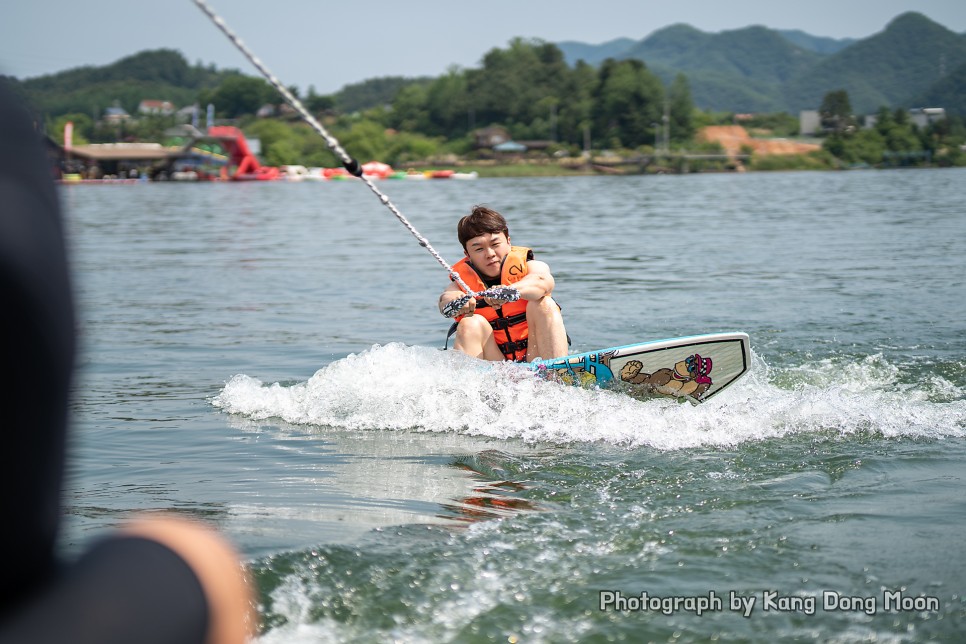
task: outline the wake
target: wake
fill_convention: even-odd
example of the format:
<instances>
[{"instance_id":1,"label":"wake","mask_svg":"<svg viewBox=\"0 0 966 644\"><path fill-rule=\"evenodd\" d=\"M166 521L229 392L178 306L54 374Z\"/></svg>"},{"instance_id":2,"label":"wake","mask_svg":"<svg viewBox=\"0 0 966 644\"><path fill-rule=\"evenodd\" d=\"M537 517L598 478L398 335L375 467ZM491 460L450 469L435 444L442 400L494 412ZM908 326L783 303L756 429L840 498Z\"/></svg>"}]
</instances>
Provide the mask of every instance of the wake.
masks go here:
<instances>
[{"instance_id":1,"label":"wake","mask_svg":"<svg viewBox=\"0 0 966 644\"><path fill-rule=\"evenodd\" d=\"M629 447L647 446L663 450L711 446L729 447L747 442L809 432L836 435L871 434L886 437L942 438L966 436L966 406L962 390L949 381L927 380L912 388L898 385L900 370L877 355L845 367L826 360L775 370L754 355L751 373L711 400L697 406L668 399L639 400L614 391L579 388L539 379L521 365L484 363L458 353L391 343L340 359L320 369L308 381L292 385L266 384L245 374L232 377L211 403L224 411L254 420L280 419L291 424L357 430L367 429L451 433L530 443L566 444L600 442Z\"/></svg>"}]
</instances>

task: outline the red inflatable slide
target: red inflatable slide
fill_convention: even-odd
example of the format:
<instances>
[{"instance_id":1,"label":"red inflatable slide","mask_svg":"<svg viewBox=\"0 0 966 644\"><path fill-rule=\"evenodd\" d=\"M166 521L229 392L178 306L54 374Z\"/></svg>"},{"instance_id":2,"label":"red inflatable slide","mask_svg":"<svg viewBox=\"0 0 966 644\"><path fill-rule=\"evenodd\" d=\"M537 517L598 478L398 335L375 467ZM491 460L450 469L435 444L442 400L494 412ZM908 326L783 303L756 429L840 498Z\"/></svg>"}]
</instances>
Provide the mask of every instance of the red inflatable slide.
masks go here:
<instances>
[{"instance_id":1,"label":"red inflatable slide","mask_svg":"<svg viewBox=\"0 0 966 644\"><path fill-rule=\"evenodd\" d=\"M279 168L261 165L256 156L252 154L242 131L234 126L213 126L208 129L208 137L218 139L223 148L229 153L229 165L222 172L230 173L225 178L238 181L247 180L274 180L279 178Z\"/></svg>"}]
</instances>

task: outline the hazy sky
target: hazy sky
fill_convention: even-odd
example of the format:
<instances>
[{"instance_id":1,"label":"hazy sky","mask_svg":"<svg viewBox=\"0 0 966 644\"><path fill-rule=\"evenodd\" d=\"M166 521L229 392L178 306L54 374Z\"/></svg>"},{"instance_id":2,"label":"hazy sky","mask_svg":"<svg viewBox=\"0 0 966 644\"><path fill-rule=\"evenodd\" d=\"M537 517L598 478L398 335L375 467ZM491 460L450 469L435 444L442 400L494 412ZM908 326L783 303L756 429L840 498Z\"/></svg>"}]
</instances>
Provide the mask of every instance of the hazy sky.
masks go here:
<instances>
[{"instance_id":1,"label":"hazy sky","mask_svg":"<svg viewBox=\"0 0 966 644\"><path fill-rule=\"evenodd\" d=\"M438 76L452 66L476 67L489 49L506 46L513 37L537 38L552 42L571 40L597 44L622 36L638 40L663 27L677 23L686 23L709 33L759 24L778 29L799 29L818 36L863 38L881 31L898 14L916 10L957 33L966 33L966 2L962 0L740 0L725 3L720 0L489 0L481 3L455 0L209 0L213 7L284 83L306 91L311 84L321 94L335 92L346 84L381 76ZM23 79L85 65L104 65L141 50L165 47L180 50L190 62L257 73L191 0L146 1L137 0L7 0L0 14L0 72Z\"/></svg>"}]
</instances>

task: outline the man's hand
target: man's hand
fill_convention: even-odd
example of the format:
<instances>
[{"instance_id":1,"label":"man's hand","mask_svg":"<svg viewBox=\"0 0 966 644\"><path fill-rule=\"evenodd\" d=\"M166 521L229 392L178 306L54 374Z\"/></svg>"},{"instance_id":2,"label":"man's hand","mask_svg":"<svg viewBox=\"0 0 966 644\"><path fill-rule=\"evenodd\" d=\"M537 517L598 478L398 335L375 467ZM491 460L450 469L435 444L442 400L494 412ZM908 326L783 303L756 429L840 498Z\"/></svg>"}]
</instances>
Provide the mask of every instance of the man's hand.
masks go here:
<instances>
[{"instance_id":1,"label":"man's hand","mask_svg":"<svg viewBox=\"0 0 966 644\"><path fill-rule=\"evenodd\" d=\"M471 295L467 294L460 297L455 298L443 307L442 314L448 318L453 318L458 316L469 315L475 311L476 305L476 299Z\"/></svg>"},{"instance_id":2,"label":"man's hand","mask_svg":"<svg viewBox=\"0 0 966 644\"><path fill-rule=\"evenodd\" d=\"M494 307L500 307L507 303L516 301L520 299L520 292L514 286L501 286L503 285L489 288L480 294L485 300L489 304Z\"/></svg>"}]
</instances>

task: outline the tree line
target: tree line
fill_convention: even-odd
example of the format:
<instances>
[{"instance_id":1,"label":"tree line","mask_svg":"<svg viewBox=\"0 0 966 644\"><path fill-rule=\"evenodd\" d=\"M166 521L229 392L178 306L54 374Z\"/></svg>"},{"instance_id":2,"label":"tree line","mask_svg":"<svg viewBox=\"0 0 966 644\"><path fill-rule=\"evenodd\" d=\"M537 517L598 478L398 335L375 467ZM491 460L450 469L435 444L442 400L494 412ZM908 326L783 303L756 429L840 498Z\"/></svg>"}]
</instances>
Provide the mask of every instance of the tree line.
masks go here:
<instances>
[{"instance_id":1,"label":"tree line","mask_svg":"<svg viewBox=\"0 0 966 644\"><path fill-rule=\"evenodd\" d=\"M375 79L363 85L375 85L368 97L370 107L348 113L344 110L350 94L359 105L364 86L348 87L340 95L320 96L311 89L301 98L311 112L321 113L333 127L352 140L369 139L358 144L376 156L392 161L417 156L432 150L464 155L472 150L472 132L493 125L503 126L514 140L550 142L551 148L575 153L589 143L593 148L630 149L654 144L666 118L671 142L690 141L695 129L695 109L686 78L680 75L668 88L639 60L606 61L598 68L580 62L572 69L554 44L515 38L506 49L494 48L484 56L481 67L472 69L453 68L436 79ZM241 76L227 79L216 88L202 92L199 100L212 102L220 116L245 119L265 103L277 101L274 90L261 79ZM290 136L277 126L249 122L250 128L269 139L262 144L269 155L277 143L287 154L273 154L281 158L301 153L313 157L318 153L311 144L298 144L298 127Z\"/></svg>"},{"instance_id":2,"label":"tree line","mask_svg":"<svg viewBox=\"0 0 966 644\"><path fill-rule=\"evenodd\" d=\"M841 164L849 166L908 165L936 164L945 166L966 165L966 152L962 149L966 143L966 126L960 117L953 115L930 123L924 127L917 126L912 120L908 111L883 106L871 117L857 118L853 113L848 92L844 90L833 90L825 95L820 110L820 118L826 134L822 148Z\"/></svg>"},{"instance_id":3,"label":"tree line","mask_svg":"<svg viewBox=\"0 0 966 644\"><path fill-rule=\"evenodd\" d=\"M695 108L687 78L680 74L667 85L640 59L606 60L596 67L580 62L570 67L557 45L536 40L513 39L505 49L493 48L475 69L452 68L437 78L404 79L399 77L367 80L331 95L318 95L311 86L303 96L296 87L289 88L312 110L358 159L379 159L395 164L447 155L474 156L473 132L491 125L502 126L514 140L546 142L550 154L575 155L588 146L595 150L639 151L659 147L666 131L670 148L701 149L692 136L703 125L731 123L732 113L709 113ZM66 120L74 121L75 143L127 140L164 141L164 131L174 123L173 117L149 116L109 125L82 107L96 95L95 105L104 105L106 95L119 85L138 88L145 93L126 95L122 106L132 112L141 98L172 98L165 88L176 89L184 104L213 105L218 119L229 119L260 140L267 164L338 165L321 140L293 114L280 113L274 118L257 118L256 114L265 104L277 104L281 98L266 81L234 70L221 71L199 64L190 67L180 53L169 50L139 53L107 68L84 68L20 83L18 89L44 114L49 135L59 141ZM923 130L914 126L903 111L883 108L872 131L862 128L851 113L847 92L839 90L827 93L821 110L826 127L825 158L809 161L810 166L865 163L876 164L898 152L928 153L929 159L941 158L945 149L949 163L960 163L959 145L966 142L966 132L957 117ZM779 136L797 135L797 119L787 113L758 116L750 125L767 128Z\"/></svg>"},{"instance_id":4,"label":"tree line","mask_svg":"<svg viewBox=\"0 0 966 644\"><path fill-rule=\"evenodd\" d=\"M311 89L303 99L311 111L320 112L347 149L360 158L381 159L394 164L447 154L474 155L473 131L498 124L516 141L550 141L549 152L577 155L586 145L595 150L636 151L659 148L666 130L670 147L695 151L721 151L718 145L696 143L694 133L705 125L733 123L734 114L705 112L695 107L687 78L679 74L668 87L642 61L605 59L597 68L580 61L571 68L555 44L514 38L505 49L494 48L485 55L478 69L453 68L436 79L377 79L350 88L355 102L371 107L347 114L338 108L346 103L343 96L319 96ZM867 164L966 165L966 127L956 114L922 129L914 124L905 110L881 107L871 128L855 116L846 90L827 91L821 106L823 152L806 159L757 159L753 168L828 168ZM246 118L248 132L261 138L268 163L325 165L337 162L305 125L245 117L260 104L270 100L275 91L258 78L240 77L229 79L210 92L210 99L221 114ZM781 137L798 135L798 119L786 113L757 115L745 125L768 130Z\"/></svg>"},{"instance_id":5,"label":"tree line","mask_svg":"<svg viewBox=\"0 0 966 644\"><path fill-rule=\"evenodd\" d=\"M633 148L654 142L656 124L662 123L666 110L672 123L671 134L675 141L684 141L692 137L694 107L686 79L681 75L669 89L640 60L607 60L598 69L580 61L571 69L559 48L551 43L514 39L507 49L493 49L483 57L481 67L467 70L454 69L429 83L411 85L401 89L392 102L386 121L391 127L452 140L461 139L477 128L494 124L505 127L516 140L550 140L565 146L582 146L589 137L596 148Z\"/></svg>"}]
</instances>

